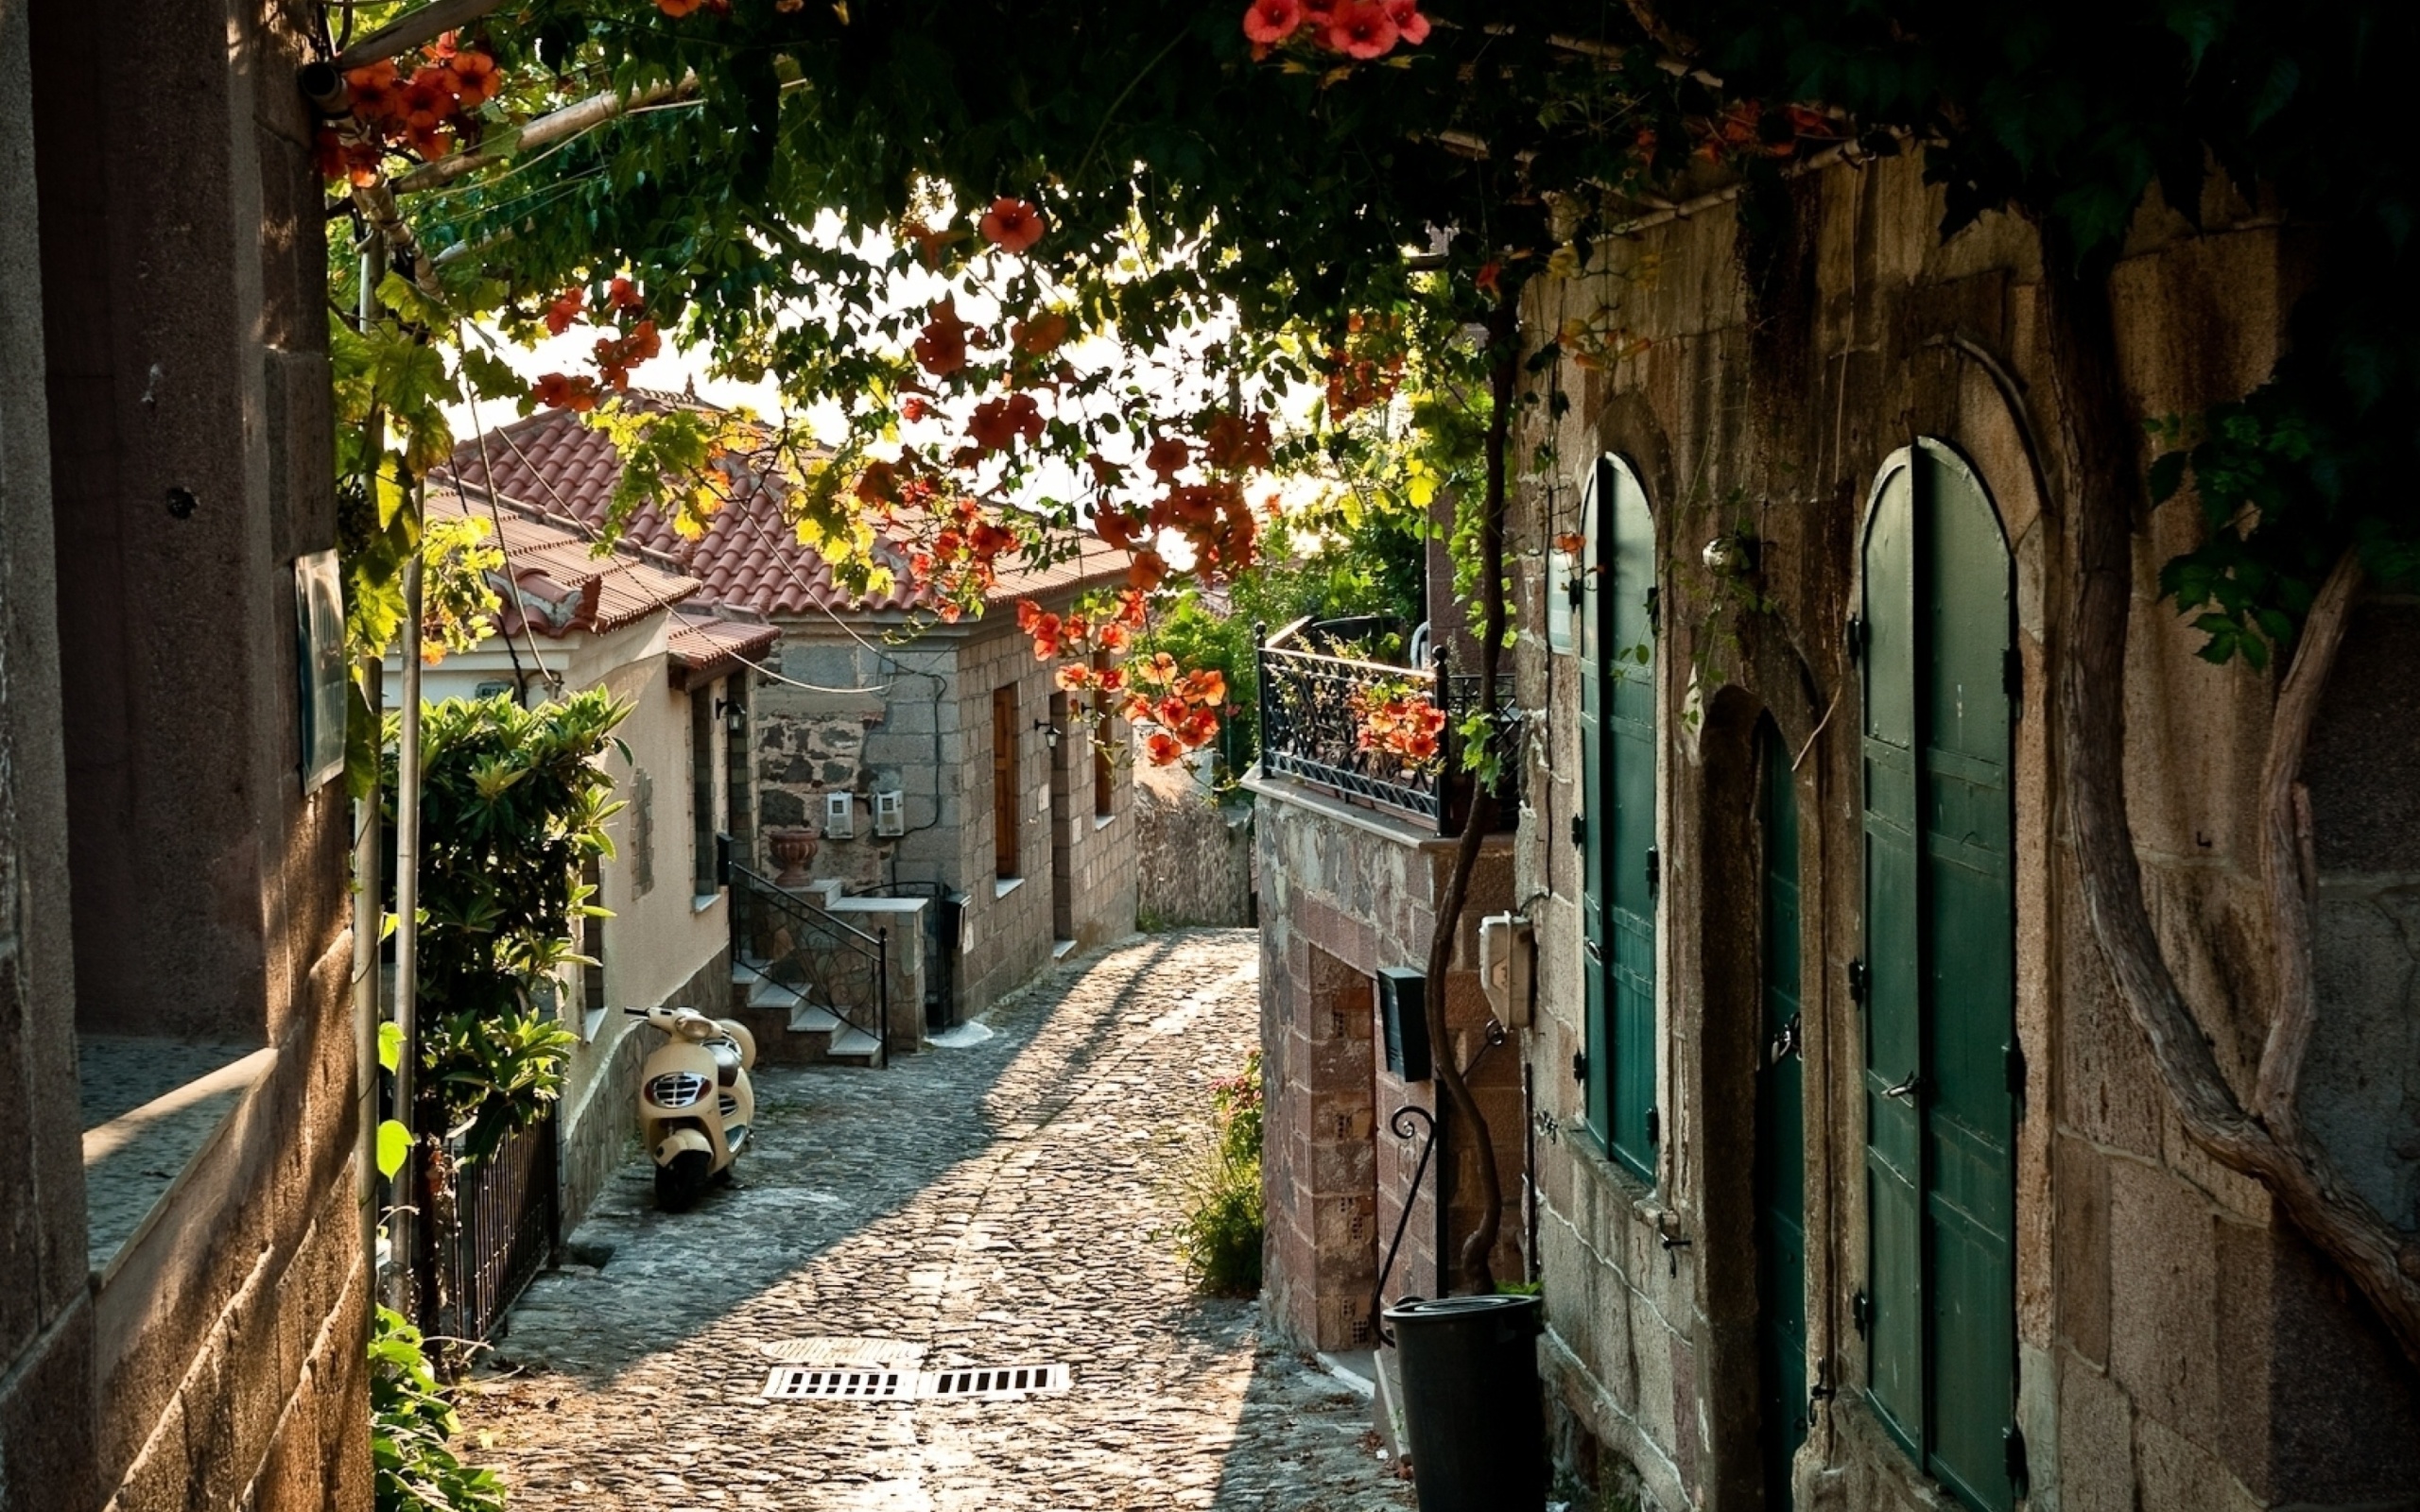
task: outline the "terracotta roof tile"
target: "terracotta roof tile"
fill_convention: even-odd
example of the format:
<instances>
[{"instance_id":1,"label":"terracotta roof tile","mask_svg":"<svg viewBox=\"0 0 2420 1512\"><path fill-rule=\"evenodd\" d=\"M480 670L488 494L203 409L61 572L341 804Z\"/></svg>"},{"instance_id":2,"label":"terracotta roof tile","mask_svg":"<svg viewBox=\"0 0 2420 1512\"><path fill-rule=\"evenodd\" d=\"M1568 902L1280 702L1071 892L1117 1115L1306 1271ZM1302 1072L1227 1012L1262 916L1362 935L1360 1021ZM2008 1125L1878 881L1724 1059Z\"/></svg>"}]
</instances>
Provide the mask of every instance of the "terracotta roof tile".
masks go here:
<instances>
[{"instance_id":1,"label":"terracotta roof tile","mask_svg":"<svg viewBox=\"0 0 2420 1512\"><path fill-rule=\"evenodd\" d=\"M432 487L424 503L431 517L464 516L485 520L501 528L491 541L504 552L510 584L496 583L503 604L498 616L500 633L512 636L526 632L555 638L579 631L607 632L697 596L703 584L632 548L596 557L584 538L565 523L551 523L502 504L492 513L483 501L468 501L451 489Z\"/></svg>"},{"instance_id":2,"label":"terracotta roof tile","mask_svg":"<svg viewBox=\"0 0 2420 1512\"><path fill-rule=\"evenodd\" d=\"M778 483L738 470L728 467L735 482L752 483L714 516L700 539L685 541L652 505L643 507L625 526L624 541L660 556L672 569L699 580L710 600L767 617L794 617L830 612L897 613L930 605L930 594L908 581L905 551L888 543L876 549L890 558L898 586L889 593L859 599L836 584L819 553L798 541L778 503ZM610 438L567 411L542 411L458 446L450 468L439 475L477 487L492 463L498 496L594 530L602 525L620 470ZM987 600L996 604L1119 580L1132 558L1085 536L1075 558L1050 568L1004 570ZM644 404L708 408L682 396L634 391Z\"/></svg>"}]
</instances>

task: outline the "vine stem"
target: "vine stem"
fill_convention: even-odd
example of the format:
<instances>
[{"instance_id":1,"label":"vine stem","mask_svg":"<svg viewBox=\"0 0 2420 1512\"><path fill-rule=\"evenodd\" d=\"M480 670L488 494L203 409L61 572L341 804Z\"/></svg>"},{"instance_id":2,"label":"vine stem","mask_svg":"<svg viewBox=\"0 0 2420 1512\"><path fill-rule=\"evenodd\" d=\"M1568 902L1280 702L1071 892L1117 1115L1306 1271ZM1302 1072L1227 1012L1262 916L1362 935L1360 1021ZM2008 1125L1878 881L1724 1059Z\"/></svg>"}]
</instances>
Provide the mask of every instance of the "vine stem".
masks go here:
<instances>
[{"instance_id":1,"label":"vine stem","mask_svg":"<svg viewBox=\"0 0 2420 1512\"><path fill-rule=\"evenodd\" d=\"M2071 249L2044 236L2050 365L2068 462L2071 593L2059 689L2059 733L2081 889L2088 921L2129 1014L2145 1039L2167 1099L2188 1137L2221 1165L2262 1182L2293 1225L2355 1283L2412 1363L2420 1366L2420 1242L2402 1237L2340 1177L2324 1149L2299 1133L2288 1105L2315 1009L2309 1000L2308 874L2300 854L2293 775L2358 584L2358 567L2341 563L2314 609L2275 708L2264 777L2264 864L2280 980L2254 1107L2248 1110L2230 1087L2165 956L2147 906L2125 800L2124 749L2127 643L2134 590L2135 524L2143 502L2143 478L2120 379L2108 278L2079 271Z\"/></svg>"},{"instance_id":2,"label":"vine stem","mask_svg":"<svg viewBox=\"0 0 2420 1512\"><path fill-rule=\"evenodd\" d=\"M1491 1130L1456 1059L1447 1025L1446 986L1469 888L1484 838L1494 825L1495 799L1488 786L1474 782L1472 800L1437 909L1426 964L1426 1016L1438 1084L1456 1119L1469 1129L1480 1206L1478 1221L1462 1244L1452 1272L1469 1292L1489 1294L1496 1287L1490 1259L1500 1230L1502 1194ZM1518 324L1519 286L1506 289L1489 318L1491 408L1485 440L1486 482L1479 534L1482 616L1478 705L1493 717L1505 618L1503 574L1508 442L1519 365Z\"/></svg>"}]
</instances>

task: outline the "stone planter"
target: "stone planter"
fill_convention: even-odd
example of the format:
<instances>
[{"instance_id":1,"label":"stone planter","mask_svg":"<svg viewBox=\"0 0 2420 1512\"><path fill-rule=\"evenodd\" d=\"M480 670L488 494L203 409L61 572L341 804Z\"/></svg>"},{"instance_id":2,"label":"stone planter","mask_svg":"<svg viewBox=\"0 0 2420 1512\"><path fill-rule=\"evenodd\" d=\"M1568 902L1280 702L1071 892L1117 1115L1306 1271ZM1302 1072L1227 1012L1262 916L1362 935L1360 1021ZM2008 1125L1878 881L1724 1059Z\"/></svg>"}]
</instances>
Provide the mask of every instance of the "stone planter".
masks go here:
<instances>
[{"instance_id":1,"label":"stone planter","mask_svg":"<svg viewBox=\"0 0 2420 1512\"><path fill-rule=\"evenodd\" d=\"M820 848L819 833L812 827L799 826L769 830L767 835L769 852L781 868L773 880L777 885L786 888L804 887L810 881L808 870Z\"/></svg>"}]
</instances>

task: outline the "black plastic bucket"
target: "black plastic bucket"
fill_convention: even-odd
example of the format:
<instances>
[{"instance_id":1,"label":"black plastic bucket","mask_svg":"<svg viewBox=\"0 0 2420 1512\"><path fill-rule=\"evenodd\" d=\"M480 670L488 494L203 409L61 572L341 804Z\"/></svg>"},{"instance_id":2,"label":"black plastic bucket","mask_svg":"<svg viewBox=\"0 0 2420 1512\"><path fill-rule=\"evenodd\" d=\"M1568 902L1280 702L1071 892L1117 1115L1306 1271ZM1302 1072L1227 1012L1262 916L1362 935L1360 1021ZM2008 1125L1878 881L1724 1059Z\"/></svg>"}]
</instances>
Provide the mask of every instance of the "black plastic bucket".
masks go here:
<instances>
[{"instance_id":1,"label":"black plastic bucket","mask_svg":"<svg viewBox=\"0 0 2420 1512\"><path fill-rule=\"evenodd\" d=\"M1426 1300L1407 1297L1384 1311L1398 1348L1406 1435L1421 1512L1540 1512L1547 1491L1541 1394L1534 1347L1544 1322L1539 1297L1490 1295Z\"/></svg>"}]
</instances>

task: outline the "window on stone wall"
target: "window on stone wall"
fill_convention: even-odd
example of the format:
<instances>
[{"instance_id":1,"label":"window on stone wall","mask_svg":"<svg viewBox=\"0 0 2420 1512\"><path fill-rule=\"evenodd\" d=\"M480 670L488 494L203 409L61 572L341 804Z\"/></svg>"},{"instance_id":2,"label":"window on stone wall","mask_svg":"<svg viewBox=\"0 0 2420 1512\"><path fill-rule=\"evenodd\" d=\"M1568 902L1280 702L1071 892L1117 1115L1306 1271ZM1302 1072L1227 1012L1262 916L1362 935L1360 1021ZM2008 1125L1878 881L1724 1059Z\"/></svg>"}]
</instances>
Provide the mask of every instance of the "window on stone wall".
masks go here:
<instances>
[{"instance_id":1,"label":"window on stone wall","mask_svg":"<svg viewBox=\"0 0 2420 1512\"><path fill-rule=\"evenodd\" d=\"M1094 695L1095 728L1093 731L1093 770L1094 812L1097 817L1105 818L1113 816L1115 799L1115 763L1111 741L1115 717L1110 695L1105 689ZM1096 653L1094 660L1097 689L1098 674L1109 669L1107 653Z\"/></svg>"},{"instance_id":2,"label":"window on stone wall","mask_svg":"<svg viewBox=\"0 0 2420 1512\"><path fill-rule=\"evenodd\" d=\"M579 971L579 1000L582 1012L580 1030L583 1040L595 1040L609 1011L605 968L605 918L592 915L579 920L579 952L586 959ZM582 861L581 883L590 889L588 903L601 906L601 866L598 858L593 855Z\"/></svg>"},{"instance_id":3,"label":"window on stone wall","mask_svg":"<svg viewBox=\"0 0 2420 1512\"><path fill-rule=\"evenodd\" d=\"M996 878L1007 880L1021 876L1019 844L1017 690L1013 683L995 689L993 697L993 789Z\"/></svg>"},{"instance_id":4,"label":"window on stone wall","mask_svg":"<svg viewBox=\"0 0 2420 1512\"><path fill-rule=\"evenodd\" d=\"M726 799L722 833L745 837L754 832L753 735L751 716L750 676L744 669L726 679L718 707L725 736L725 772Z\"/></svg>"},{"instance_id":5,"label":"window on stone wall","mask_svg":"<svg viewBox=\"0 0 2420 1512\"><path fill-rule=\"evenodd\" d=\"M692 691L690 698L692 751L691 755L693 841L693 891L700 899L712 898L719 887L716 837L718 833L717 798L722 783L715 739L715 704L723 683L716 682Z\"/></svg>"}]
</instances>

